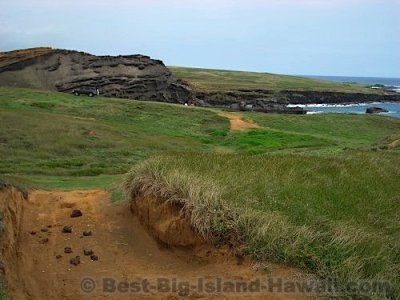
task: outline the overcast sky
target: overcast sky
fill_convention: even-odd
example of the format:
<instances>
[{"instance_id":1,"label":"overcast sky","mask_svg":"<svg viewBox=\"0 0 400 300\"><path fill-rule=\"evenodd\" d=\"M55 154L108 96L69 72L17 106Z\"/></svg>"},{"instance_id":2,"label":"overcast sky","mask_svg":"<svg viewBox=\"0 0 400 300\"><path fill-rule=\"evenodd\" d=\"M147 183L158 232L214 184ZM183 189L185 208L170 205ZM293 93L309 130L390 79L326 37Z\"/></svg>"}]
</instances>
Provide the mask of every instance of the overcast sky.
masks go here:
<instances>
[{"instance_id":1,"label":"overcast sky","mask_svg":"<svg viewBox=\"0 0 400 300\"><path fill-rule=\"evenodd\" d=\"M400 0L171 0L26 0L0 0L0 51L39 46L73 49L101 55L133 54L140 53L162 60L168 65L172 65L255 71L289 74L400 77Z\"/></svg>"}]
</instances>

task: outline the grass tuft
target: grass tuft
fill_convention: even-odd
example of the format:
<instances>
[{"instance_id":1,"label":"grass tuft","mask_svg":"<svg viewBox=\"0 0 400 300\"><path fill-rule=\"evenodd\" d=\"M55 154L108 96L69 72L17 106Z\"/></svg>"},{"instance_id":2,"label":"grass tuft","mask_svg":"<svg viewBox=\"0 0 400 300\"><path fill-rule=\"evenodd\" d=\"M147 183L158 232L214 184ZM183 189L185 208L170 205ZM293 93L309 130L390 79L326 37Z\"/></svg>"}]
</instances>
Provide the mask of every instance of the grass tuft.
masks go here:
<instances>
[{"instance_id":1,"label":"grass tuft","mask_svg":"<svg viewBox=\"0 0 400 300\"><path fill-rule=\"evenodd\" d=\"M157 156L149 159L135 166L128 174L123 185L129 199L133 199L140 194L150 194L164 201L179 203L196 230L204 236L213 239L217 244L226 243L257 260L267 260L282 263L309 271L323 278L334 278L343 284L359 280L386 280L391 282L395 295L399 295L400 253L399 232L400 224L398 219L400 187L397 182L400 172L396 166L400 163L400 157L390 153L384 155L367 152L349 152L341 157L298 156L289 154L269 154L256 156L244 155L195 154Z\"/></svg>"}]
</instances>

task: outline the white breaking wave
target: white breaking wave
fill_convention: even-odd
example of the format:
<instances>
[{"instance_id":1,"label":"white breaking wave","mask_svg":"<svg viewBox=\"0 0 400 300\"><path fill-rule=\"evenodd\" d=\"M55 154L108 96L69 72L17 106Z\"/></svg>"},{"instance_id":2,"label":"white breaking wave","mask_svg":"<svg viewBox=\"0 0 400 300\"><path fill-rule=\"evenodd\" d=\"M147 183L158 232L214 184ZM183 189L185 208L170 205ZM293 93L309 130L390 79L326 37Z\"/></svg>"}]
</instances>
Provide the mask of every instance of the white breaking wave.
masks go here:
<instances>
[{"instance_id":1,"label":"white breaking wave","mask_svg":"<svg viewBox=\"0 0 400 300\"><path fill-rule=\"evenodd\" d=\"M381 103L377 102L374 102L372 103L361 103L343 104L290 104L286 106L291 107L297 107L308 108L306 107L313 108L319 108L317 107L324 108L334 108L343 107L360 106L377 105Z\"/></svg>"},{"instance_id":2,"label":"white breaking wave","mask_svg":"<svg viewBox=\"0 0 400 300\"><path fill-rule=\"evenodd\" d=\"M314 114L321 114L325 112L322 111L308 111L305 113L311 115Z\"/></svg>"}]
</instances>

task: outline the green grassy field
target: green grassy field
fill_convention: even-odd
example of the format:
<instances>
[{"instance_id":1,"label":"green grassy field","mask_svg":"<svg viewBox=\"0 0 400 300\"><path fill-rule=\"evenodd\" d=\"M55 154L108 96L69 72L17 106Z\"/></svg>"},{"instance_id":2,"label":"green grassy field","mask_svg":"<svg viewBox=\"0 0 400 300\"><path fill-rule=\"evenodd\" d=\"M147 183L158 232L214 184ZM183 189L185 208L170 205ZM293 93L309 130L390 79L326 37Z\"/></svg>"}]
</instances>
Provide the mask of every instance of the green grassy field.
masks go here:
<instances>
[{"instance_id":1,"label":"green grassy field","mask_svg":"<svg viewBox=\"0 0 400 300\"><path fill-rule=\"evenodd\" d=\"M132 164L155 152L209 151L211 147L207 144L215 142L219 138L214 132L228 132L229 122L209 111L188 109L184 107L165 104L103 98L75 97L71 95L29 90L0 88L0 114L1 118L0 145L0 154L3 158L0 168L0 173L14 173L38 175L67 176L88 176L104 174L121 174L127 171Z\"/></svg>"},{"instance_id":2,"label":"green grassy field","mask_svg":"<svg viewBox=\"0 0 400 300\"><path fill-rule=\"evenodd\" d=\"M55 176L69 177L105 175L109 176L123 174L135 163L155 153L188 152L227 152L262 153L268 151L324 151L346 147L370 146L399 131L399 120L370 116L325 115L321 116L289 116L248 113L242 115L258 122L262 128L239 133L230 133L228 120L217 115L217 111L168 104L106 98L77 97L66 94L24 89L0 88L0 154L2 158L0 166L0 173L18 176L28 175L33 178Z\"/></svg>"},{"instance_id":3,"label":"green grassy field","mask_svg":"<svg viewBox=\"0 0 400 300\"><path fill-rule=\"evenodd\" d=\"M285 115L242 113L243 118L252 120L259 124L261 128L240 132L229 132L229 120L219 116L216 109L193 108L169 104L107 98L76 97L72 95L35 90L0 87L0 179L23 186L50 189L79 189L102 188L113 191L113 200L118 201L123 198L119 185L125 180L125 189L132 193L145 181L155 194L165 191L184 200L191 214L194 226L217 244L228 243L258 260L274 261L298 267L323 277L337 277L342 281L363 279L390 280L399 296L400 250L399 195L400 187L398 183L400 154L399 145L400 120L381 116L353 115ZM133 165L133 171L125 175Z\"/></svg>"},{"instance_id":4,"label":"green grassy field","mask_svg":"<svg viewBox=\"0 0 400 300\"><path fill-rule=\"evenodd\" d=\"M244 89L260 89L277 91L282 90L321 91L325 91L351 93L380 93L380 91L370 89L360 84L340 83L336 83L320 80L311 79L297 76L282 75L267 73L222 70L218 70L195 68L178 67L168 66L175 77L184 80L196 91L226 91Z\"/></svg>"}]
</instances>

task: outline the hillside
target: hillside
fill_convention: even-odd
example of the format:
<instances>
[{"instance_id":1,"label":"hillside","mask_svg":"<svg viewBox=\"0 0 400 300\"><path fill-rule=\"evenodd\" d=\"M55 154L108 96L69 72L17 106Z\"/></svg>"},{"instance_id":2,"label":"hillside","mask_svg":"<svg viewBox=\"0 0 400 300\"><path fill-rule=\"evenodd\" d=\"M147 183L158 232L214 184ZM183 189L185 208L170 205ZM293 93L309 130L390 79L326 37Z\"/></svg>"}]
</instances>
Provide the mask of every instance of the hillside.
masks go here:
<instances>
[{"instance_id":1,"label":"hillside","mask_svg":"<svg viewBox=\"0 0 400 300\"><path fill-rule=\"evenodd\" d=\"M366 102L395 101L400 101L400 95L395 93L379 90L375 90L359 84L343 83L337 83L294 76L282 75L267 73L246 72L240 71L216 70L196 68L174 67L168 66L174 76L182 80L191 87L197 97L215 105L228 105L243 100L249 103L254 103L258 100L263 101L276 101L286 103L302 104L309 103L343 103Z\"/></svg>"},{"instance_id":2,"label":"hillside","mask_svg":"<svg viewBox=\"0 0 400 300\"><path fill-rule=\"evenodd\" d=\"M194 90L201 92L205 92L209 91L216 92L225 92L233 90L255 90L260 89L281 91L279 90L318 91L332 92L355 93L380 94L380 92L358 84L342 83L337 83L326 81L306 78L297 76L283 75L268 73L250 72L227 70L219 70L196 68L191 68L168 66L174 76L187 81Z\"/></svg>"},{"instance_id":3,"label":"hillside","mask_svg":"<svg viewBox=\"0 0 400 300\"><path fill-rule=\"evenodd\" d=\"M345 147L356 148L365 147L370 148L393 142L389 137L394 136L398 133L398 120L384 117L363 115L358 116L346 115L265 115L254 113L240 113L238 118L251 119L257 122L261 127L247 131L229 131L229 123L226 117L220 116L213 110L202 108L193 109L179 105L101 97L96 98L84 97L76 97L68 94L35 90L3 87L0 90L0 113L2 126L0 128L0 153L3 158L0 167L0 174L40 177L53 176L83 176L124 174L131 165L155 153L184 152L224 152L262 153L271 151L320 152L339 151Z\"/></svg>"},{"instance_id":4,"label":"hillside","mask_svg":"<svg viewBox=\"0 0 400 300\"><path fill-rule=\"evenodd\" d=\"M77 97L63 93L0 86L0 180L13 183L29 193L22 220L22 260L13 257L13 265L6 266L7 270L20 262L23 275L11 274L15 284L26 283L27 291L39 299L50 297L63 299L66 288L72 296L79 295L79 281L84 275L99 278L105 274L100 271L109 268L115 276L132 276L139 267L142 276L151 276L162 265L174 264L173 276L194 276L214 270L218 276L259 276L242 257L251 258L259 271L287 278L288 274L303 276L310 273L319 278L334 278L341 284L358 280L390 280L394 295L398 295L399 249L397 196L399 192L398 177L400 120L385 117L365 115L281 115L223 111L213 108L199 108L173 104L100 97ZM76 251L89 245L101 257L97 263L81 256L84 265L75 267L68 264L69 254L54 257L66 246L72 245ZM77 231L67 240L59 233L61 224L72 224L81 231L91 227L94 237L81 239ZM219 249L202 248L202 255L187 247L182 253L182 246L198 241L200 237ZM84 218L73 221L67 213L75 206L83 210ZM153 241L131 214L129 206L159 242ZM217 255L227 246L235 255L230 261ZM148 207L143 201L143 194L152 199ZM0 246L7 250L8 244L0 238ZM47 228L44 234L39 226L54 226ZM146 211L156 214L150 220ZM46 273L45 281L38 269ZM93 294L101 300L102 293ZM160 240L166 245L160 249ZM50 283L52 289L43 288ZM123 202L125 192L128 202ZM128 261L130 268L123 267Z\"/></svg>"}]
</instances>

